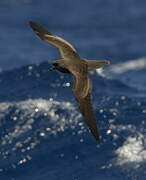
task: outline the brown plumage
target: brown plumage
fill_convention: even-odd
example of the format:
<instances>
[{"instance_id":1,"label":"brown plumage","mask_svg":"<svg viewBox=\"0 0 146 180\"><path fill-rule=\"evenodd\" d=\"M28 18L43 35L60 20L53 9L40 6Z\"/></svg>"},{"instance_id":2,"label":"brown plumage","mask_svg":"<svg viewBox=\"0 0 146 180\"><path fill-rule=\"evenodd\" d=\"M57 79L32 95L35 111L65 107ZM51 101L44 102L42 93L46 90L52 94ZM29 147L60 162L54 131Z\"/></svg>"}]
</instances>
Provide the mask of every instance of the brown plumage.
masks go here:
<instances>
[{"instance_id":1,"label":"brown plumage","mask_svg":"<svg viewBox=\"0 0 146 180\"><path fill-rule=\"evenodd\" d=\"M98 60L100 61L94 60L86 60L81 58L78 54L75 48L68 42L60 37L56 36L51 33L46 29L40 25L36 23L32 22L29 22L29 23L31 27L38 36L43 40L58 48L62 59L54 61L53 64L57 70L58 70L65 73L71 73L73 76L74 81L73 94L75 97L77 101L79 108L87 123L91 132L97 141L98 139L99 141L99 133L96 124L96 119L93 110L90 98L90 94L92 89L92 82L88 74L88 70L93 70L104 66L109 64L109 61L105 60Z\"/></svg>"}]
</instances>

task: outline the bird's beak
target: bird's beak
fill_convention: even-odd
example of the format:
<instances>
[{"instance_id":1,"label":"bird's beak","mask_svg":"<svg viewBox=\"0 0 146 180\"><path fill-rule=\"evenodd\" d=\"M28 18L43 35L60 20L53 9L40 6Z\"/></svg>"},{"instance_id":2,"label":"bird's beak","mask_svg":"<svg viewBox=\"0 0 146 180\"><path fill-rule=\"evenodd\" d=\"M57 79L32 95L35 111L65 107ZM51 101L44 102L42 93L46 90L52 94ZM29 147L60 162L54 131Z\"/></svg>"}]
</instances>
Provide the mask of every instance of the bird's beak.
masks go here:
<instances>
[{"instance_id":1,"label":"bird's beak","mask_svg":"<svg viewBox=\"0 0 146 180\"><path fill-rule=\"evenodd\" d=\"M49 67L48 70L51 71L55 69L55 67L53 66L51 67Z\"/></svg>"}]
</instances>

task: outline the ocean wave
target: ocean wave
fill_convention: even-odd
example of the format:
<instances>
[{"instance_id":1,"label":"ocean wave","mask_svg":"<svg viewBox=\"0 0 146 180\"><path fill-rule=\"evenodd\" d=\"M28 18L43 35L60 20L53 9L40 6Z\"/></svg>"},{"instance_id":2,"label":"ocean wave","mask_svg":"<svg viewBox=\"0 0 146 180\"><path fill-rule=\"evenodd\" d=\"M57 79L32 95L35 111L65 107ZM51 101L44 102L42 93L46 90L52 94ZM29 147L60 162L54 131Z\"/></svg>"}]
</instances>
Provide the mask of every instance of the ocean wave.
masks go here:
<instances>
[{"instance_id":1,"label":"ocean wave","mask_svg":"<svg viewBox=\"0 0 146 180\"><path fill-rule=\"evenodd\" d=\"M40 164L42 170L47 168L50 174L44 174L45 177L51 177L51 179L56 179L58 173L62 167L55 168L57 169L52 171L52 167L55 166L57 161L61 162L63 168L67 168L66 172L64 172L65 176L68 177L67 172L73 176L74 177L82 177L82 172L86 172L84 167L80 172L81 165L80 162L84 162L85 167L88 166L89 170L93 170L93 165L97 165L98 169L94 170L93 179L94 179L97 172L101 175L101 179L103 179L103 172L113 179L118 176L117 172L121 172L125 175L132 172L128 177L133 178L143 171L146 172L143 168L145 161L145 122L144 120L146 111L145 108L145 101L141 99L133 99L123 96L119 97L104 97L98 102L99 105L95 107L96 117L98 121L98 125L102 138L100 143L96 143L90 133L87 133L87 128L85 124L81 119L81 115L75 105L67 101L57 101L52 98L47 100L42 98L36 99L29 99L22 101L4 102L0 104L0 124L1 130L0 135L1 139L0 164L0 169L1 177L5 177L12 171L16 172L17 176L20 168L35 168L37 172L32 175L33 178L42 178L37 167L34 167L36 162ZM69 165L70 163L77 168L78 175L74 176L73 170ZM40 159L41 156L49 158L44 159ZM85 159L88 159L88 164L86 164ZM136 174L134 174L135 168L137 168ZM25 178L24 173L23 176Z\"/></svg>"},{"instance_id":2,"label":"ocean wave","mask_svg":"<svg viewBox=\"0 0 146 180\"><path fill-rule=\"evenodd\" d=\"M101 76L105 78L111 79L115 79L118 80L128 86L135 89L145 91L146 87L145 77L146 73L146 58L144 57L142 58L141 58L134 60L127 61L122 63L118 63L114 65L111 65L105 69L101 69L97 70L97 73Z\"/></svg>"}]
</instances>

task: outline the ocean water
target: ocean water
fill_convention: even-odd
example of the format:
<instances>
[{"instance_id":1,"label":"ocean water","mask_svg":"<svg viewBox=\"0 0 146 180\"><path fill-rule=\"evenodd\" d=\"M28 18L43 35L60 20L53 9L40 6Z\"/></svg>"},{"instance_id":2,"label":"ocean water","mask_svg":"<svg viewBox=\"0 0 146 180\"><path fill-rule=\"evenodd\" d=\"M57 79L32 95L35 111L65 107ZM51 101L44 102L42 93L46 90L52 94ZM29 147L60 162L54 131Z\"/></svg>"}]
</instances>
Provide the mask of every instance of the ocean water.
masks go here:
<instances>
[{"instance_id":1,"label":"ocean water","mask_svg":"<svg viewBox=\"0 0 146 180\"><path fill-rule=\"evenodd\" d=\"M0 111L0 180L100 180L146 180L146 174L146 84L146 22L146 1L126 0L102 0L92 1L82 0L78 1L66 0L59 1L55 0L45 0L41 1L35 0L2 0L0 3L0 22L1 26L0 31ZM72 94L73 81L71 76L55 71L49 71L52 60L57 59L59 56L57 49L43 42L33 33L28 24L31 19L45 26L52 32L64 38L73 44L77 49L81 56L90 59L109 59L112 63L103 69L99 69L90 73L93 83L92 101L96 116L97 122L101 136L100 142L96 142L90 133L86 124L78 109L76 102Z\"/></svg>"}]
</instances>

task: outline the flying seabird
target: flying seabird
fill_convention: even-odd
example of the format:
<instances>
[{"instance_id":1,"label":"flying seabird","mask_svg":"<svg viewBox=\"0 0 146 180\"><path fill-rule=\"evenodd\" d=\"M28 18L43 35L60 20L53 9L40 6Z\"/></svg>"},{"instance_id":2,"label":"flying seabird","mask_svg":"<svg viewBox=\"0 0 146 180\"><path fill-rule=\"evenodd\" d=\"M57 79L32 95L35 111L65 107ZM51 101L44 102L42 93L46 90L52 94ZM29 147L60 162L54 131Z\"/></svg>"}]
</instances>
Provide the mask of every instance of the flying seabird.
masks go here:
<instances>
[{"instance_id":1,"label":"flying seabird","mask_svg":"<svg viewBox=\"0 0 146 180\"><path fill-rule=\"evenodd\" d=\"M51 33L45 28L38 24L34 22L30 21L29 23L34 32L43 40L48 43L58 48L60 53L61 59L53 61L52 65L53 64L54 68L64 73L68 73L72 74L74 81L73 94L75 97L77 101L79 108L87 123L91 132L97 141L98 139L99 141L99 133L96 124L96 120L95 116L91 102L90 96L92 87L92 82L88 74L88 71L97 69L104 66L109 64L110 62L107 60L90 60L82 59L79 55L74 47L68 42L62 38L55 35Z\"/></svg>"}]
</instances>

